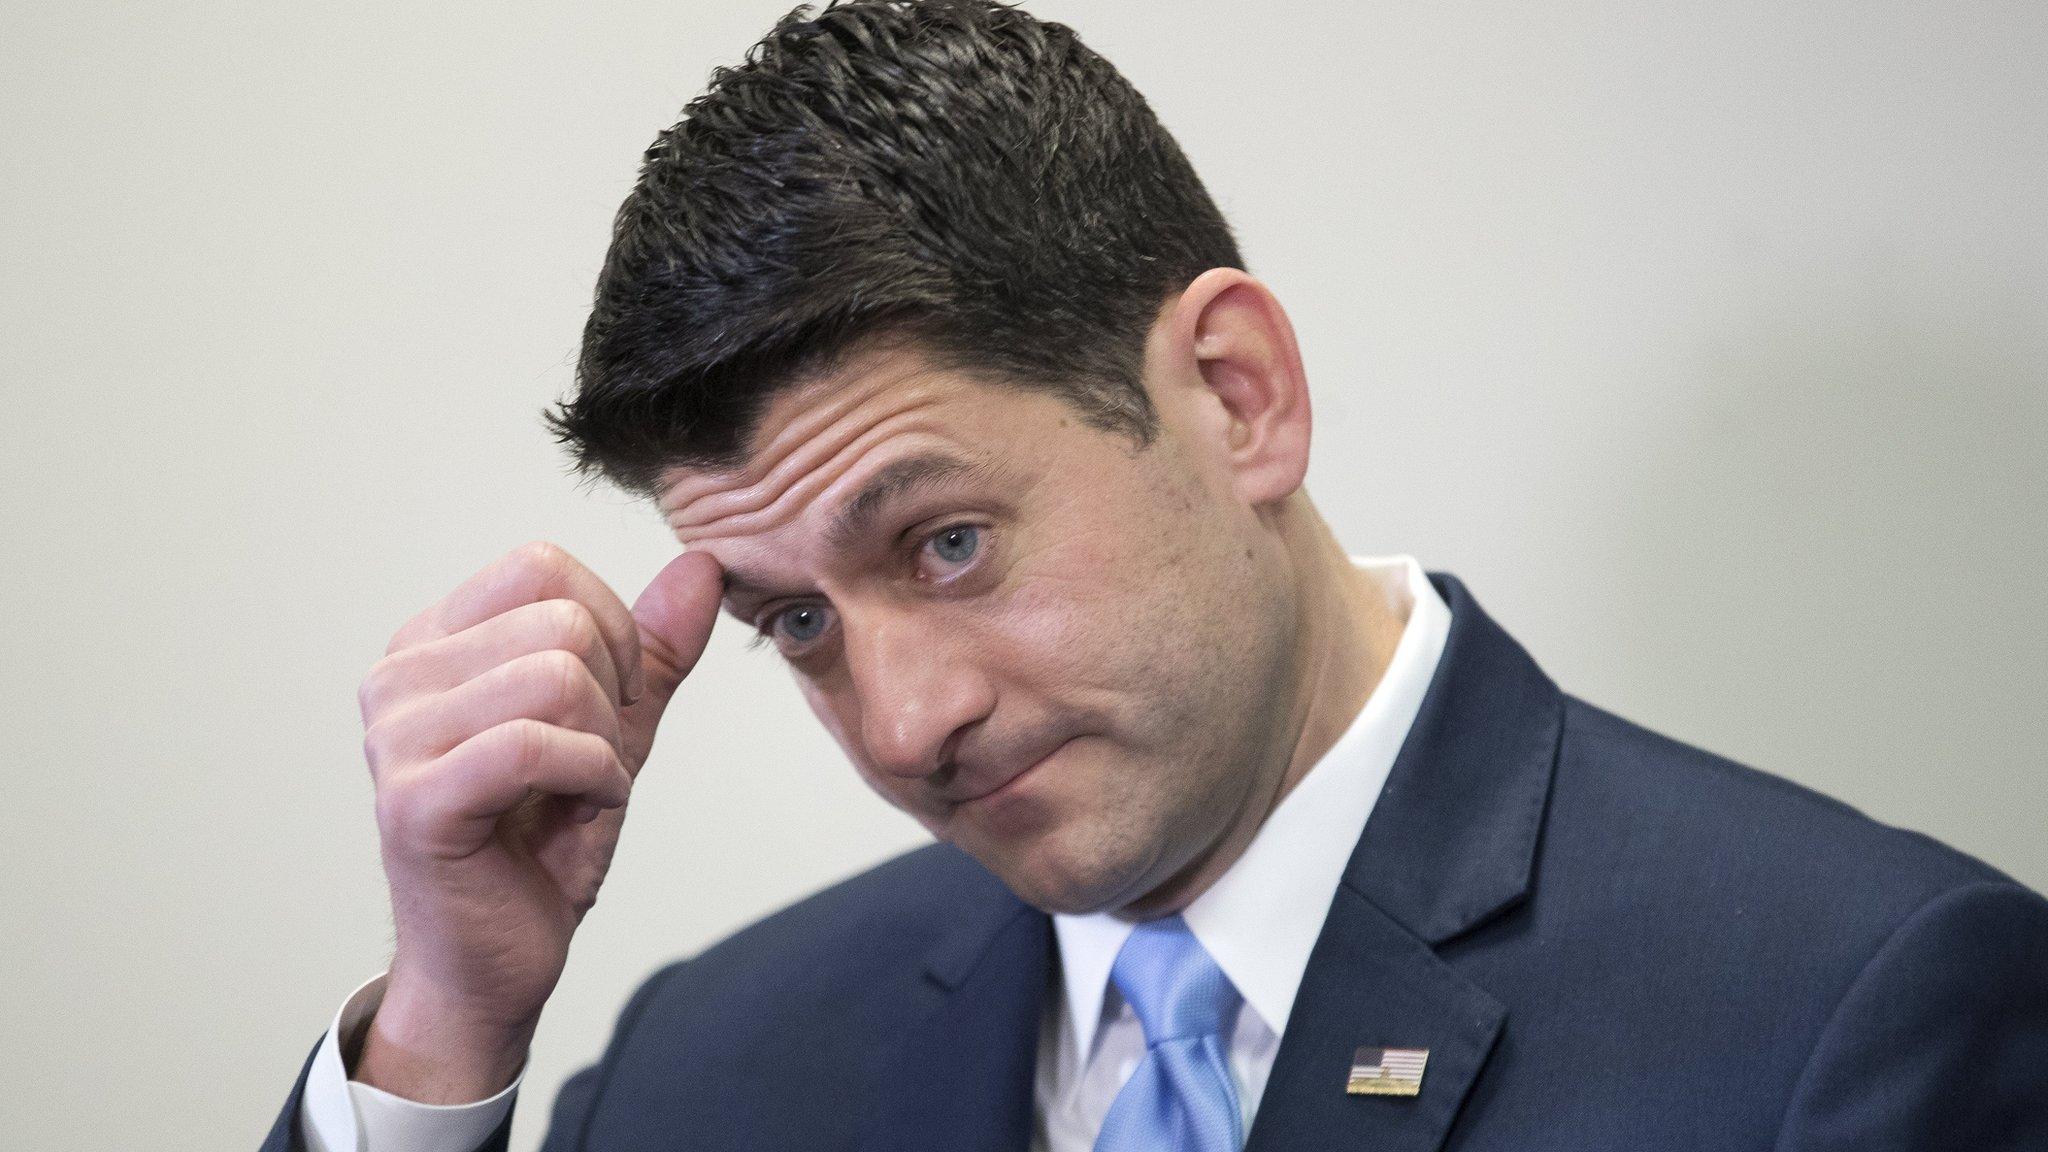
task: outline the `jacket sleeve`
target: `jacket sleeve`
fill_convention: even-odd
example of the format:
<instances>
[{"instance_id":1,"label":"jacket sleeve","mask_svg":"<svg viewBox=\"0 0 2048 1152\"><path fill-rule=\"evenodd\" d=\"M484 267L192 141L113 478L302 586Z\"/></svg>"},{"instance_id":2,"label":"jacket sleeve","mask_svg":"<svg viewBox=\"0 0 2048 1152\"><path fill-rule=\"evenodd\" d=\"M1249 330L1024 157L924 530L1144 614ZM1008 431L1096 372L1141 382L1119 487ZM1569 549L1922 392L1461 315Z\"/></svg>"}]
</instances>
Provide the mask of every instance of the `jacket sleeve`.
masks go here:
<instances>
[{"instance_id":1,"label":"jacket sleeve","mask_svg":"<svg viewBox=\"0 0 2048 1152\"><path fill-rule=\"evenodd\" d=\"M261 1146L261 1152L306 1152L299 1130L299 1117L307 1079L325 1035L317 1041L305 1061L281 1111Z\"/></svg>"},{"instance_id":2,"label":"jacket sleeve","mask_svg":"<svg viewBox=\"0 0 2048 1152\"><path fill-rule=\"evenodd\" d=\"M680 962L664 968L644 981L629 999L616 1024L601 1061L574 1073L559 1090L542 1152L564 1152L584 1149L587 1131L599 1105L605 1080L626 1039L657 987L685 965ZM281 1112L262 1145L261 1152L307 1152L298 1123L307 1080L320 1047L318 1041L303 1066ZM507 1152L512 1122L510 1112L475 1152Z\"/></svg>"},{"instance_id":3,"label":"jacket sleeve","mask_svg":"<svg viewBox=\"0 0 2048 1152\"><path fill-rule=\"evenodd\" d=\"M2048 901L2009 880L1986 880L1946 891L1911 914L1867 963L1839 1004L1797 1084L1776 1144L1779 1152L1875 1152L1950 1149L1996 1152L2048 1149Z\"/></svg>"},{"instance_id":4,"label":"jacket sleeve","mask_svg":"<svg viewBox=\"0 0 2048 1152\"><path fill-rule=\"evenodd\" d=\"M323 1034L307 1058L283 1107L261 1146L261 1152L308 1152L301 1126L303 1102L309 1076L325 1038ZM509 1111L498 1126L474 1152L506 1152L511 1126L511 1115Z\"/></svg>"}]
</instances>

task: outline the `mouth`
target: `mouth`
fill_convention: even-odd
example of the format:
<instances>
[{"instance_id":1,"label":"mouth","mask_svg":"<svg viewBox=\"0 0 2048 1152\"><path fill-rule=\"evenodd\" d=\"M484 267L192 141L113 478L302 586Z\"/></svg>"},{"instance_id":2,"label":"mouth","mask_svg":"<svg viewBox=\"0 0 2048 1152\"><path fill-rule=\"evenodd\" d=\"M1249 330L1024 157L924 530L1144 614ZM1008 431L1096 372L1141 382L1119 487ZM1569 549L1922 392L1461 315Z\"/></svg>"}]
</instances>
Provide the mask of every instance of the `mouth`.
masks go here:
<instances>
[{"instance_id":1,"label":"mouth","mask_svg":"<svg viewBox=\"0 0 2048 1152\"><path fill-rule=\"evenodd\" d=\"M990 788L952 803L951 807L957 810L994 804L1017 789L1072 741L1072 737L1062 741L1042 756L1026 765Z\"/></svg>"}]
</instances>

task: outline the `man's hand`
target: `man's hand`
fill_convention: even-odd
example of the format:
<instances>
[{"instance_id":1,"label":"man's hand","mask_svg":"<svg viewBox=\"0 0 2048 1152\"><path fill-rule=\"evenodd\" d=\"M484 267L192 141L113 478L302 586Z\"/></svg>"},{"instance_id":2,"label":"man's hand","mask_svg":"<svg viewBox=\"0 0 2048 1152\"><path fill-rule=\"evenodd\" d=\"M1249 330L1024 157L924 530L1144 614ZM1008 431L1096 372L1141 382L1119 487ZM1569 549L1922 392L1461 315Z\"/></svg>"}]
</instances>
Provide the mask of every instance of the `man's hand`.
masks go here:
<instances>
[{"instance_id":1,"label":"man's hand","mask_svg":"<svg viewBox=\"0 0 2048 1152\"><path fill-rule=\"evenodd\" d=\"M358 692L397 938L386 990L355 1067L354 1078L415 1101L456 1104L488 1097L510 1083L521 1064L544 1004L561 976L572 934L595 900L613 854L631 788L668 701L705 648L720 598L720 569L705 553L684 553L659 572L631 610L589 570L557 546L536 542L504 555L401 628Z\"/></svg>"}]
</instances>

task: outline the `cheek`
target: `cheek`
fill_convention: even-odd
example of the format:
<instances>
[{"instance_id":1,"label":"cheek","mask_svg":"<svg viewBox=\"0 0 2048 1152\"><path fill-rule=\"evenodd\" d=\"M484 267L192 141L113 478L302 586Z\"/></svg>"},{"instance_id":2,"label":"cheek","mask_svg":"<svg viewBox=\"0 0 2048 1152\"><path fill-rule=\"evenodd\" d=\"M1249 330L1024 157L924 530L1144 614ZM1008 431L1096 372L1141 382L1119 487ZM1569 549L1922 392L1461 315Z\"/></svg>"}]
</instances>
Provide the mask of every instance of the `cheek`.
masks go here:
<instances>
[{"instance_id":1,"label":"cheek","mask_svg":"<svg viewBox=\"0 0 2048 1152\"><path fill-rule=\"evenodd\" d=\"M1128 788L1164 787L1201 791L1229 764L1243 761L1257 716L1270 712L1280 680L1276 644L1285 624L1271 590L1245 557L1241 537L1226 524L1197 525L1190 514L1180 517L1154 516L1153 526L1176 529L1148 534L1099 531L1070 540L1025 564L1005 611L1021 657L1030 667L1031 682L1064 711L1083 714L1136 760L1125 765Z\"/></svg>"},{"instance_id":2,"label":"cheek","mask_svg":"<svg viewBox=\"0 0 2048 1152\"><path fill-rule=\"evenodd\" d=\"M1009 694L1053 700L1068 708L1084 705L1091 694L1110 685L1125 683L1124 660L1131 643L1126 631L1132 588L1105 586L1102 580L1066 576L1049 556L1015 579L999 605L988 615L983 640L992 657L991 671Z\"/></svg>"},{"instance_id":3,"label":"cheek","mask_svg":"<svg viewBox=\"0 0 2048 1152\"><path fill-rule=\"evenodd\" d=\"M1198 621L1185 613L1188 606L1165 581L1148 573L1140 579L1069 578L1042 573L1018 582L1002 608L993 644L1001 648L1000 683L1014 703L1030 699L1075 727L1107 737L1127 755L1156 754L1186 736L1189 724L1199 721L1199 700L1188 698L1186 672L1203 644Z\"/></svg>"},{"instance_id":4,"label":"cheek","mask_svg":"<svg viewBox=\"0 0 2048 1152\"><path fill-rule=\"evenodd\" d=\"M995 617L998 627L1022 649L1039 655L1087 681L1089 668L1125 663L1125 656L1152 646L1173 622L1183 581L1200 577L1200 569L1190 570L1192 556L1184 542L1187 534L1153 514L1132 513L1089 518L1064 526L1054 539L1034 541L1007 576L1008 591Z\"/></svg>"},{"instance_id":5,"label":"cheek","mask_svg":"<svg viewBox=\"0 0 2048 1152\"><path fill-rule=\"evenodd\" d=\"M798 681L801 693L814 715L865 779L879 790L878 782L872 778L862 764L858 749L847 735L858 725L858 716L841 710L847 706L839 695L829 692L815 682L799 676Z\"/></svg>"}]
</instances>

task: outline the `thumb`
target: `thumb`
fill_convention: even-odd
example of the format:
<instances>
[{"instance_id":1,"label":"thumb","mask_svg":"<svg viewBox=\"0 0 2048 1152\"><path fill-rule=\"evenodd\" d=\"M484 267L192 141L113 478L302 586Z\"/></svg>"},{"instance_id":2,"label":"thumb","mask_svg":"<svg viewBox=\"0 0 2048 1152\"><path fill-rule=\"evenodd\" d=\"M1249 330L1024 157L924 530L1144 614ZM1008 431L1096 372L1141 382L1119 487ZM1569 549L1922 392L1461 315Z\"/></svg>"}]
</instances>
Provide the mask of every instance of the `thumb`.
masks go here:
<instances>
[{"instance_id":1,"label":"thumb","mask_svg":"<svg viewBox=\"0 0 2048 1152\"><path fill-rule=\"evenodd\" d=\"M640 759L651 742L653 731L674 692L700 658L714 624L722 594L722 571L714 558L703 552L686 552L672 559L649 583L631 608L639 633L643 690L621 716Z\"/></svg>"}]
</instances>

